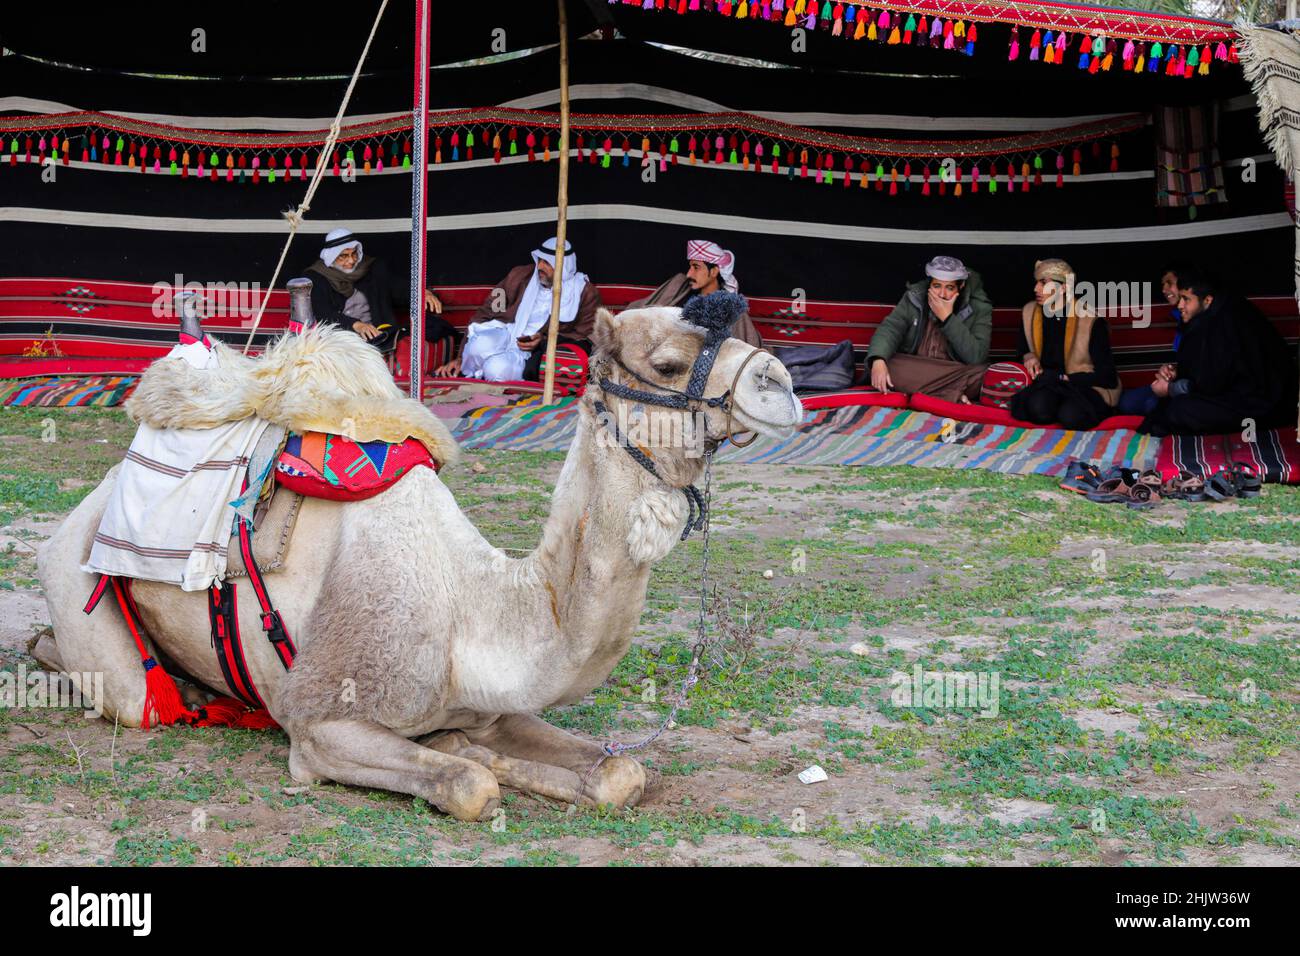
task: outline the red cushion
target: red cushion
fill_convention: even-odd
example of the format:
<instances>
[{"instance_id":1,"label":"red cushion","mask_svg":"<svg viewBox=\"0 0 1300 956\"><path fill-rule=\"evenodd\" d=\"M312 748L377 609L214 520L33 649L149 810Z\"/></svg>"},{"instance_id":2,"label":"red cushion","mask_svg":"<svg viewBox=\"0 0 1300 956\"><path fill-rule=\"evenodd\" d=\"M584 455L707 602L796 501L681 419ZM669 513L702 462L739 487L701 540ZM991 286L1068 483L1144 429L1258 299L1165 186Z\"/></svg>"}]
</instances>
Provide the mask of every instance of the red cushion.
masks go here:
<instances>
[{"instance_id":1,"label":"red cushion","mask_svg":"<svg viewBox=\"0 0 1300 956\"><path fill-rule=\"evenodd\" d=\"M955 403L918 393L914 393L909 397L908 408L964 422L1015 427L1040 428L1045 426L1019 421L1013 418L1009 411L1005 409L973 404Z\"/></svg>"},{"instance_id":2,"label":"red cushion","mask_svg":"<svg viewBox=\"0 0 1300 956\"><path fill-rule=\"evenodd\" d=\"M953 419L957 421L1025 428L1063 428L1059 425L1045 425L1015 420L1008 410L980 405L972 405L950 402L918 393L911 396L907 407L920 411ZM1091 430L1096 431L1123 429L1135 429L1142 421L1142 416L1118 415L1106 418Z\"/></svg>"},{"instance_id":3,"label":"red cushion","mask_svg":"<svg viewBox=\"0 0 1300 956\"><path fill-rule=\"evenodd\" d=\"M895 392L886 394L864 388L858 388L809 396L801 399L804 410L814 410L843 407L858 406L900 408L907 407L907 398L903 393Z\"/></svg>"}]
</instances>

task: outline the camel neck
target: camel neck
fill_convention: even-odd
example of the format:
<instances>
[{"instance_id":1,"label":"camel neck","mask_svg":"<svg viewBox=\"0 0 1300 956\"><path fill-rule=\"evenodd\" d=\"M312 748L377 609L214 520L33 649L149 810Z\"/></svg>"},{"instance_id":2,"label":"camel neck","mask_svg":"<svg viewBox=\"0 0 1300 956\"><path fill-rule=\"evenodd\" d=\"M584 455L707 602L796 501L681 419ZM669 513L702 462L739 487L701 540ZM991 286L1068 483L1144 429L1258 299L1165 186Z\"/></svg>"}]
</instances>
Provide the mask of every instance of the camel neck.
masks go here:
<instances>
[{"instance_id":1,"label":"camel neck","mask_svg":"<svg viewBox=\"0 0 1300 956\"><path fill-rule=\"evenodd\" d=\"M532 555L543 586L549 589L557 624L566 630L572 627L603 626L631 611L633 627L643 604L651 564L672 550L686 518L683 494L647 472L605 434L586 401L580 407L577 430L552 497L552 507L538 548Z\"/></svg>"}]
</instances>

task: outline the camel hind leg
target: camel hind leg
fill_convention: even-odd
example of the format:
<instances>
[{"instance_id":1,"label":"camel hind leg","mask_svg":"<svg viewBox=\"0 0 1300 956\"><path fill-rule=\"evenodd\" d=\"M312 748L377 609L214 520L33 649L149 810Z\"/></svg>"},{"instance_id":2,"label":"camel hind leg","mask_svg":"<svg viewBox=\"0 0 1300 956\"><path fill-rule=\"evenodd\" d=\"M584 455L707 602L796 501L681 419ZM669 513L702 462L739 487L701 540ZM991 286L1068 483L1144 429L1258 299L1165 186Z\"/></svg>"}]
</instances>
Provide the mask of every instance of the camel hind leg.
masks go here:
<instances>
[{"instance_id":1,"label":"camel hind leg","mask_svg":"<svg viewBox=\"0 0 1300 956\"><path fill-rule=\"evenodd\" d=\"M491 771L477 763L421 746L375 722L348 718L315 721L292 727L289 769L294 778L302 782L317 782L323 779L356 786L383 789L420 796L438 808L462 821L484 820L490 817L500 803L500 790Z\"/></svg>"},{"instance_id":2,"label":"camel hind leg","mask_svg":"<svg viewBox=\"0 0 1300 956\"><path fill-rule=\"evenodd\" d=\"M88 558L91 544L116 480L120 464L108 472L101 484L80 503L37 552L38 572L49 610L57 654L41 653L46 664L57 662L67 673L103 673L103 714L125 726L140 726L146 693L145 676L139 653L111 592L106 593L90 616L82 610L99 578L79 569Z\"/></svg>"}]
</instances>

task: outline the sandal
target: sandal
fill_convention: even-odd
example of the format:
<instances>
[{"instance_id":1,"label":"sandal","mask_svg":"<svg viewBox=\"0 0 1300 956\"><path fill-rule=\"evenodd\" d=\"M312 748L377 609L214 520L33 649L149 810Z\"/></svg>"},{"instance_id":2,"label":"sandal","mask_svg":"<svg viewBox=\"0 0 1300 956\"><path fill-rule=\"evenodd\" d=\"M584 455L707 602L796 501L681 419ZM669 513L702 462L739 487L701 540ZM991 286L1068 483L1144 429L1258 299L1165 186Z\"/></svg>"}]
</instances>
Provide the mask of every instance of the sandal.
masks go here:
<instances>
[{"instance_id":1,"label":"sandal","mask_svg":"<svg viewBox=\"0 0 1300 956\"><path fill-rule=\"evenodd\" d=\"M1204 487L1205 494L1213 501L1223 501L1235 497L1238 490L1237 485L1232 472L1227 469L1222 469L1210 477Z\"/></svg>"},{"instance_id":2,"label":"sandal","mask_svg":"<svg viewBox=\"0 0 1300 956\"><path fill-rule=\"evenodd\" d=\"M1205 482L1201 477L1185 470L1181 470L1176 478L1170 479L1164 483L1161 489L1161 496L1166 498L1196 502L1201 502L1206 500L1208 496L1205 490Z\"/></svg>"},{"instance_id":3,"label":"sandal","mask_svg":"<svg viewBox=\"0 0 1300 956\"><path fill-rule=\"evenodd\" d=\"M1102 481L1095 491L1087 494L1088 500L1100 503L1122 503L1135 510L1149 510L1159 503L1162 482L1158 472L1148 471L1140 474L1132 469L1116 469L1120 474Z\"/></svg>"},{"instance_id":4,"label":"sandal","mask_svg":"<svg viewBox=\"0 0 1300 956\"><path fill-rule=\"evenodd\" d=\"M1109 470L1105 474L1095 490L1086 493L1087 499L1097 503L1118 503L1130 501L1133 487L1138 484L1138 473L1132 469L1117 468Z\"/></svg>"},{"instance_id":5,"label":"sandal","mask_svg":"<svg viewBox=\"0 0 1300 956\"><path fill-rule=\"evenodd\" d=\"M1247 463L1239 462L1234 462L1230 471L1237 490L1237 495L1242 498L1256 498L1262 496L1262 481L1255 467Z\"/></svg>"},{"instance_id":6,"label":"sandal","mask_svg":"<svg viewBox=\"0 0 1300 956\"><path fill-rule=\"evenodd\" d=\"M1154 507L1159 503L1163 486L1162 477L1158 471L1148 470L1140 475L1130 494L1130 500L1126 503L1129 508L1136 510L1148 510Z\"/></svg>"},{"instance_id":7,"label":"sandal","mask_svg":"<svg viewBox=\"0 0 1300 956\"><path fill-rule=\"evenodd\" d=\"M1097 489L1102 480L1102 474L1098 468L1090 462L1078 460L1072 460L1068 463L1066 474L1059 485L1061 489L1085 495L1089 492Z\"/></svg>"}]
</instances>

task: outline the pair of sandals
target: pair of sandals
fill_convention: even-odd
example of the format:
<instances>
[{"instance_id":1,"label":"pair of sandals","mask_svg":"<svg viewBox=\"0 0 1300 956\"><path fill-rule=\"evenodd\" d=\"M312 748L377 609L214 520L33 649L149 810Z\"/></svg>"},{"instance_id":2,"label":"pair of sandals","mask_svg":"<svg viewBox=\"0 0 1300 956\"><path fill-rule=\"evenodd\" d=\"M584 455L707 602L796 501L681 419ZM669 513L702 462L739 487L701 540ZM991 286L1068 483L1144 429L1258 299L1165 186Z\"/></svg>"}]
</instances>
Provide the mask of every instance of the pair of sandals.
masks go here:
<instances>
[{"instance_id":1,"label":"pair of sandals","mask_svg":"<svg viewBox=\"0 0 1300 956\"><path fill-rule=\"evenodd\" d=\"M1250 463L1234 462L1230 466L1215 473L1205 484L1205 495L1213 500L1220 501L1235 497L1246 499L1260 497L1262 493L1262 481L1256 469Z\"/></svg>"},{"instance_id":2,"label":"pair of sandals","mask_svg":"<svg viewBox=\"0 0 1300 956\"><path fill-rule=\"evenodd\" d=\"M1222 469L1208 480L1185 470L1169 480L1164 480L1159 472L1152 470L1141 472L1123 467L1113 467L1103 472L1089 462L1071 461L1067 467L1067 474L1060 484L1062 489L1078 493L1097 503L1122 503L1135 510L1148 510L1158 504L1161 498L1198 502L1208 500L1221 501L1232 497L1253 498L1262 495L1261 481L1255 469L1247 463L1236 462L1229 468Z\"/></svg>"},{"instance_id":3,"label":"pair of sandals","mask_svg":"<svg viewBox=\"0 0 1300 956\"><path fill-rule=\"evenodd\" d=\"M1115 466L1103 472L1091 463L1077 460L1069 462L1066 475L1060 484L1062 489L1084 495L1088 500L1100 503L1121 503L1138 510L1145 510L1157 504L1164 490L1164 484L1158 472L1152 471L1138 472L1137 470Z\"/></svg>"}]
</instances>

